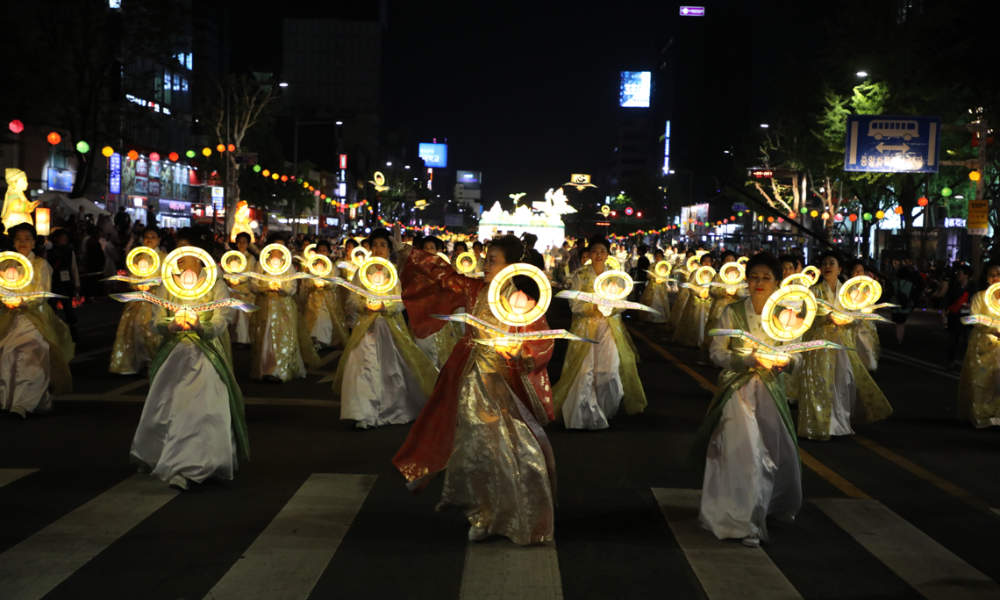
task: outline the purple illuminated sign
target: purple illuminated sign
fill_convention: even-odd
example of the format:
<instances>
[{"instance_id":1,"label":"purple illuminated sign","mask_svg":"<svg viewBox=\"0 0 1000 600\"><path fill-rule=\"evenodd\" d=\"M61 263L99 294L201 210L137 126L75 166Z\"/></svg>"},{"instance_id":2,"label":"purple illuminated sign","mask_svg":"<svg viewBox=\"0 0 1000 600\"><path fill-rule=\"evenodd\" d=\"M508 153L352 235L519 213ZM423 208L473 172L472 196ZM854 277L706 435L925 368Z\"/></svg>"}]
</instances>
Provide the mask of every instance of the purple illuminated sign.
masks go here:
<instances>
[{"instance_id":1,"label":"purple illuminated sign","mask_svg":"<svg viewBox=\"0 0 1000 600\"><path fill-rule=\"evenodd\" d=\"M696 17L700 17L705 16L705 7L697 6L680 6L680 15L683 16Z\"/></svg>"},{"instance_id":2,"label":"purple illuminated sign","mask_svg":"<svg viewBox=\"0 0 1000 600\"><path fill-rule=\"evenodd\" d=\"M109 162L109 193L116 194L121 193L121 155L118 153L113 153Z\"/></svg>"}]
</instances>

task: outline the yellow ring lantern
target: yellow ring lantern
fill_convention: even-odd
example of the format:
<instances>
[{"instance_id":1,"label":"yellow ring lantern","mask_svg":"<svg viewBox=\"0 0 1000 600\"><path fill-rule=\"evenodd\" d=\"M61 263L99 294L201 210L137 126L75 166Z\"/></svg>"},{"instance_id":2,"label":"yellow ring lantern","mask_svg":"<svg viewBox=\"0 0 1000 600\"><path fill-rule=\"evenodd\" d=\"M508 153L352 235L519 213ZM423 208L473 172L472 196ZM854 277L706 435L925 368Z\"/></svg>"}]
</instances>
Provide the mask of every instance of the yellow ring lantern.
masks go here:
<instances>
[{"instance_id":1,"label":"yellow ring lantern","mask_svg":"<svg viewBox=\"0 0 1000 600\"><path fill-rule=\"evenodd\" d=\"M605 265L605 270L622 270L620 261L616 258L609 255L606 260ZM592 264L592 260L588 259L584 266L590 265Z\"/></svg>"},{"instance_id":2,"label":"yellow ring lantern","mask_svg":"<svg viewBox=\"0 0 1000 600\"><path fill-rule=\"evenodd\" d=\"M532 265L525 263L515 263L509 265L500 271L493 279L488 290L487 298L489 307L493 315L500 321L509 326L524 326L534 322L543 316L550 304L552 295L550 282L543 272ZM501 294L508 280L515 276L529 276L539 287L539 297L535 307L523 313L516 313L506 297Z\"/></svg>"},{"instance_id":3,"label":"yellow ring lantern","mask_svg":"<svg viewBox=\"0 0 1000 600\"><path fill-rule=\"evenodd\" d=\"M455 268L459 273L466 274L471 273L475 270L477 262L475 256L472 252L463 252L458 255L455 260Z\"/></svg>"},{"instance_id":4,"label":"yellow ring lantern","mask_svg":"<svg viewBox=\"0 0 1000 600\"><path fill-rule=\"evenodd\" d=\"M672 271L672 267L670 263L666 260L662 260L655 264L653 271L656 276L664 279L669 278Z\"/></svg>"},{"instance_id":5,"label":"yellow ring lantern","mask_svg":"<svg viewBox=\"0 0 1000 600\"><path fill-rule=\"evenodd\" d=\"M370 255L370 251L359 245L354 248L351 252L351 260L356 266L360 267L368 259Z\"/></svg>"},{"instance_id":6,"label":"yellow ring lantern","mask_svg":"<svg viewBox=\"0 0 1000 600\"><path fill-rule=\"evenodd\" d=\"M360 279L365 288L376 294L382 295L389 294L395 287L398 282L398 276L394 267L388 260L378 257L369 257L360 267ZM368 269L379 264L384 268L380 272L388 272L388 276L384 281L378 282L372 282L368 274Z\"/></svg>"},{"instance_id":7,"label":"yellow ring lantern","mask_svg":"<svg viewBox=\"0 0 1000 600\"><path fill-rule=\"evenodd\" d=\"M128 269L134 276L144 278L154 277L159 273L160 265L160 258L156 250L143 246L139 246L132 249L126 257L126 265ZM141 262L143 258L147 258L144 266Z\"/></svg>"},{"instance_id":8,"label":"yellow ring lantern","mask_svg":"<svg viewBox=\"0 0 1000 600\"><path fill-rule=\"evenodd\" d=\"M17 252L8 251L0 252L0 263L9 260L13 260L21 267L20 274L15 267L10 267L0 272L0 280L3 288L14 291L24 289L32 281L34 272L33 267L28 259L23 255Z\"/></svg>"},{"instance_id":9,"label":"yellow ring lantern","mask_svg":"<svg viewBox=\"0 0 1000 600\"><path fill-rule=\"evenodd\" d=\"M310 273L317 277L327 277L333 271L333 265L331 261L327 256L318 253L314 253L307 258L305 264Z\"/></svg>"},{"instance_id":10,"label":"yellow ring lantern","mask_svg":"<svg viewBox=\"0 0 1000 600\"><path fill-rule=\"evenodd\" d=\"M237 250L230 250L221 256L221 264L223 269L226 273L235 274L243 273L247 268L247 259L242 253ZM231 263L236 262L236 267Z\"/></svg>"},{"instance_id":11,"label":"yellow ring lantern","mask_svg":"<svg viewBox=\"0 0 1000 600\"><path fill-rule=\"evenodd\" d=\"M848 310L855 311L862 310L876 303L881 294L881 287L876 281L869 277L865 276L859 276L850 279L843 284L838 295L838 299L843 307Z\"/></svg>"},{"instance_id":12,"label":"yellow ring lantern","mask_svg":"<svg viewBox=\"0 0 1000 600\"><path fill-rule=\"evenodd\" d=\"M749 257L744 256L740 256L742 257L737 258L736 262L741 265L745 266L749 259Z\"/></svg>"},{"instance_id":13,"label":"yellow ring lantern","mask_svg":"<svg viewBox=\"0 0 1000 600\"><path fill-rule=\"evenodd\" d=\"M708 254L708 251L704 250L697 250L695 251L695 255L700 261L700 259L703 255Z\"/></svg>"},{"instance_id":14,"label":"yellow ring lantern","mask_svg":"<svg viewBox=\"0 0 1000 600\"><path fill-rule=\"evenodd\" d=\"M784 341L793 340L801 336L810 328L816 315L817 305L815 297L806 286L799 285L790 285L781 287L770 296L766 302L762 314L762 326L768 336L775 340ZM784 299L798 302L802 302L806 312L802 322L792 329L788 329L786 324L782 323L779 318L774 316L775 308L781 308L781 303ZM794 309L786 308L782 312Z\"/></svg>"},{"instance_id":15,"label":"yellow ring lantern","mask_svg":"<svg viewBox=\"0 0 1000 600\"><path fill-rule=\"evenodd\" d=\"M305 246L303 250L303 256L308 259L315 253L315 249L317 244L313 243Z\"/></svg>"},{"instance_id":16,"label":"yellow ring lantern","mask_svg":"<svg viewBox=\"0 0 1000 600\"><path fill-rule=\"evenodd\" d=\"M737 262L732 263L727 263L722 266L719 271L719 275L722 282L728 285L735 285L744 281L745 277L745 268L744 264Z\"/></svg>"},{"instance_id":17,"label":"yellow ring lantern","mask_svg":"<svg viewBox=\"0 0 1000 600\"><path fill-rule=\"evenodd\" d=\"M1000 283L996 283L988 287L985 293L985 300L988 310L995 316L1000 317L1000 300L996 299L996 295L1000 290Z\"/></svg>"},{"instance_id":18,"label":"yellow ring lantern","mask_svg":"<svg viewBox=\"0 0 1000 600\"><path fill-rule=\"evenodd\" d=\"M685 262L686 267L688 272L692 274L699 268L700 264L700 255L694 255L687 258Z\"/></svg>"},{"instance_id":19,"label":"yellow ring lantern","mask_svg":"<svg viewBox=\"0 0 1000 600\"><path fill-rule=\"evenodd\" d=\"M274 276L282 275L289 267L292 263L292 256L287 247L277 243L272 243L263 248L260 255L261 257L260 264L263 271L268 274ZM280 266L272 266L270 257L271 252L276 250L280 252L281 258Z\"/></svg>"},{"instance_id":20,"label":"yellow ring lantern","mask_svg":"<svg viewBox=\"0 0 1000 600\"><path fill-rule=\"evenodd\" d=\"M705 286L712 282L717 272L711 266L702 266L696 270L692 279L692 282L700 286Z\"/></svg>"},{"instance_id":21,"label":"yellow ring lantern","mask_svg":"<svg viewBox=\"0 0 1000 600\"><path fill-rule=\"evenodd\" d=\"M820 268L813 266L808 266L803 269L802 274L810 278L811 280L810 286L815 285L819 282L821 274Z\"/></svg>"},{"instance_id":22,"label":"yellow ring lantern","mask_svg":"<svg viewBox=\"0 0 1000 600\"><path fill-rule=\"evenodd\" d=\"M171 252L164 261L162 282L168 291L175 296L188 300L195 300L204 296L214 287L217 277L217 266L214 260L205 250L194 246L183 246ZM193 282L190 286L179 284L175 278L183 274L176 262L182 257L194 257L203 263L203 277L200 282Z\"/></svg>"},{"instance_id":23,"label":"yellow ring lantern","mask_svg":"<svg viewBox=\"0 0 1000 600\"><path fill-rule=\"evenodd\" d=\"M780 287L783 288L792 285L802 285L810 288L813 284L812 279L807 275L803 273L793 273L781 281Z\"/></svg>"},{"instance_id":24,"label":"yellow ring lantern","mask_svg":"<svg viewBox=\"0 0 1000 600\"><path fill-rule=\"evenodd\" d=\"M604 272L597 277L594 282L594 290L597 295L607 300L616 301L626 298L631 292L634 286L633 282L630 276L621 271L613 271L609 270ZM607 291L608 280L612 278L622 279L623 283L621 288L614 293Z\"/></svg>"}]
</instances>

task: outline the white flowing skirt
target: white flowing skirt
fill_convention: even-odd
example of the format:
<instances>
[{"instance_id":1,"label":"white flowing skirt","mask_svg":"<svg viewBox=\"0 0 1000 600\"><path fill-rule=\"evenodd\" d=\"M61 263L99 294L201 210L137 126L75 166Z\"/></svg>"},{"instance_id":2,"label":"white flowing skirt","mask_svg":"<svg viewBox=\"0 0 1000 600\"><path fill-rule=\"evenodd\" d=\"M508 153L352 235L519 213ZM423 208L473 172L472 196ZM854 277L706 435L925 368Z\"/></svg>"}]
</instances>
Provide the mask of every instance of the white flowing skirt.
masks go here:
<instances>
[{"instance_id":1,"label":"white flowing skirt","mask_svg":"<svg viewBox=\"0 0 1000 600\"><path fill-rule=\"evenodd\" d=\"M846 350L836 350L835 374L834 379L834 395L832 400L831 413L830 436L852 435L855 433L851 426L851 414L857 398L857 392L852 367Z\"/></svg>"},{"instance_id":2,"label":"white flowing skirt","mask_svg":"<svg viewBox=\"0 0 1000 600\"><path fill-rule=\"evenodd\" d=\"M50 380L50 367L49 346L35 326L25 315L17 314L13 319L9 330L0 342L0 409L9 411L15 406L23 408L27 413L43 413L49 411L54 407L48 391Z\"/></svg>"},{"instance_id":3,"label":"white flowing skirt","mask_svg":"<svg viewBox=\"0 0 1000 600\"><path fill-rule=\"evenodd\" d=\"M423 338L418 338L414 336L415 343L425 356L426 356L439 370L442 366L439 360L437 338L440 333L440 331ZM449 326L449 323L444 326Z\"/></svg>"},{"instance_id":4,"label":"white flowing skirt","mask_svg":"<svg viewBox=\"0 0 1000 600\"><path fill-rule=\"evenodd\" d=\"M232 332L235 339L235 343L240 344L250 344L251 342L249 332L249 327L250 313L237 310L232 325Z\"/></svg>"},{"instance_id":5,"label":"white flowing skirt","mask_svg":"<svg viewBox=\"0 0 1000 600\"><path fill-rule=\"evenodd\" d=\"M597 330L596 337L597 344L592 345L574 382L567 393L567 398L562 408L562 415L566 427L570 429L603 429L608 427L608 419L612 418L616 413L624 393L619 371L620 359L611 329L606 320L602 320Z\"/></svg>"},{"instance_id":6,"label":"white flowing skirt","mask_svg":"<svg viewBox=\"0 0 1000 600\"><path fill-rule=\"evenodd\" d=\"M269 376L283 379L278 373L279 369L279 363L277 354L275 350L274 337L272 333L272 322L268 319L263 332L263 338L261 342L260 363L260 375L262 379ZM293 360L297 361L298 374L300 372L300 378L306 378L306 368L298 346L295 346L291 354ZM286 327L296 327L296 324L286 324ZM290 364L284 372L288 372L292 370Z\"/></svg>"},{"instance_id":7,"label":"white flowing skirt","mask_svg":"<svg viewBox=\"0 0 1000 600\"><path fill-rule=\"evenodd\" d=\"M646 322L654 323L658 324L667 323L669 320L670 311L663 300L665 292L663 294L659 293L653 293L650 308L651 308L660 314L646 313L639 313L642 314L647 315Z\"/></svg>"},{"instance_id":8,"label":"white flowing skirt","mask_svg":"<svg viewBox=\"0 0 1000 600\"><path fill-rule=\"evenodd\" d=\"M720 539L755 537L768 541L766 517L772 515L789 521L799 512L802 502L801 479L795 442L782 421L774 402L765 386L757 376L734 393L724 408L709 445L698 521Z\"/></svg>"},{"instance_id":9,"label":"white flowing skirt","mask_svg":"<svg viewBox=\"0 0 1000 600\"><path fill-rule=\"evenodd\" d=\"M161 367L151 385L131 448L132 460L152 468L152 474L166 482L177 474L199 483L211 477L230 481L237 467L237 453L231 417L228 390L212 363L192 340L184 340L177 344Z\"/></svg>"},{"instance_id":10,"label":"white flowing skirt","mask_svg":"<svg viewBox=\"0 0 1000 600\"><path fill-rule=\"evenodd\" d=\"M341 400L341 418L359 421L371 427L389 424L402 424L414 421L428 400L395 344L388 325L384 318L376 318L365 334L364 338L348 357L344 373Z\"/></svg>"},{"instance_id":11,"label":"white flowing skirt","mask_svg":"<svg viewBox=\"0 0 1000 600\"><path fill-rule=\"evenodd\" d=\"M340 343L339 336L335 337L335 331L329 309L326 303L322 302L317 313L316 320L310 332L310 336L325 346L332 346Z\"/></svg>"},{"instance_id":12,"label":"white flowing skirt","mask_svg":"<svg viewBox=\"0 0 1000 600\"><path fill-rule=\"evenodd\" d=\"M877 360L873 348L873 343L870 337L870 331L860 326L857 335L857 348L858 356L867 371L873 371L877 370Z\"/></svg>"}]
</instances>

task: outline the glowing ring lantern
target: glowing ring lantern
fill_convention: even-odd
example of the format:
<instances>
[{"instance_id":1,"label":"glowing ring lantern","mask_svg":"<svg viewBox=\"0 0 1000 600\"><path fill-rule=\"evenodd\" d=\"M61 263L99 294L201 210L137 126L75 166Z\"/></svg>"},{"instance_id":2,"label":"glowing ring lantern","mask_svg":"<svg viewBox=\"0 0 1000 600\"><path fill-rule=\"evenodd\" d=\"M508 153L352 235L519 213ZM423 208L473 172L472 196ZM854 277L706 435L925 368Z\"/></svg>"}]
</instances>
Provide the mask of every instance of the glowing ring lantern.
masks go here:
<instances>
[{"instance_id":1,"label":"glowing ring lantern","mask_svg":"<svg viewBox=\"0 0 1000 600\"><path fill-rule=\"evenodd\" d=\"M634 286L633 282L630 276L620 271L605 271L595 279L593 286L596 294L602 298L613 301L617 301L622 300L630 294ZM622 284L620 285L614 282L609 282L608 279L616 278L622 280ZM609 286L614 286L610 291Z\"/></svg>"},{"instance_id":2,"label":"glowing ring lantern","mask_svg":"<svg viewBox=\"0 0 1000 600\"><path fill-rule=\"evenodd\" d=\"M33 267L28 259L23 255L17 252L8 251L0 252L0 263L9 260L16 261L21 268L20 276L16 267L10 267L0 272L0 280L3 288L14 291L23 289L29 285L33 278L34 273Z\"/></svg>"},{"instance_id":3,"label":"glowing ring lantern","mask_svg":"<svg viewBox=\"0 0 1000 600\"><path fill-rule=\"evenodd\" d=\"M314 244L309 244L304 247L303 252L303 257L309 258L315 253L315 249L317 244L313 243Z\"/></svg>"},{"instance_id":4,"label":"glowing ring lantern","mask_svg":"<svg viewBox=\"0 0 1000 600\"><path fill-rule=\"evenodd\" d=\"M509 265L500 271L493 279L488 290L487 298L489 307L493 315L503 323L509 326L525 326L534 322L543 316L549 307L552 297L551 284L543 272L535 266L525 263L515 263ZM539 297L534 307L522 313L515 312L515 307L511 306L508 299L501 294L508 280L516 276L529 276L539 287ZM611 273L606 271L602 276Z\"/></svg>"},{"instance_id":5,"label":"glowing ring lantern","mask_svg":"<svg viewBox=\"0 0 1000 600\"><path fill-rule=\"evenodd\" d=\"M670 263L666 260L662 260L655 264L653 271L656 276L664 279L669 278L672 271L672 267Z\"/></svg>"},{"instance_id":6,"label":"glowing ring lantern","mask_svg":"<svg viewBox=\"0 0 1000 600\"><path fill-rule=\"evenodd\" d=\"M808 266L803 269L802 274L810 277L811 281L810 285L815 285L819 282L821 274L820 269L814 266Z\"/></svg>"},{"instance_id":7,"label":"glowing ring lantern","mask_svg":"<svg viewBox=\"0 0 1000 600\"><path fill-rule=\"evenodd\" d=\"M194 246L183 246L171 252L164 261L162 283L171 294L186 300L195 300L201 298L210 292L214 286L217 278L217 266L214 260L205 250ZM180 258L193 257L201 261L203 265L202 278L189 284L178 283L175 277L184 275L177 264Z\"/></svg>"},{"instance_id":8,"label":"glowing ring lantern","mask_svg":"<svg viewBox=\"0 0 1000 600\"><path fill-rule=\"evenodd\" d=\"M806 286L799 285L790 285L781 287L770 296L766 302L762 314L762 327L769 337L775 340L784 341L793 340L801 336L810 328L816 315L817 305L815 297ZM806 311L803 321L793 329L789 329L774 316L775 308L781 308L781 302L786 300L797 302L802 302ZM794 310L790 308L782 310Z\"/></svg>"},{"instance_id":9,"label":"glowing ring lantern","mask_svg":"<svg viewBox=\"0 0 1000 600\"><path fill-rule=\"evenodd\" d=\"M869 277L865 276L860 276L849 279L842 285L838 295L838 299L843 307L848 310L855 311L862 310L874 304L881 295L881 287L876 281Z\"/></svg>"},{"instance_id":10,"label":"glowing ring lantern","mask_svg":"<svg viewBox=\"0 0 1000 600\"><path fill-rule=\"evenodd\" d=\"M737 285L744 281L745 277L745 266L737 261L733 263L727 263L720 268L719 273L720 280L727 285Z\"/></svg>"},{"instance_id":11,"label":"glowing ring lantern","mask_svg":"<svg viewBox=\"0 0 1000 600\"><path fill-rule=\"evenodd\" d=\"M292 256L288 248L283 245L276 243L272 243L263 248L260 255L261 259L259 263L263 271L268 274L274 276L282 275L289 267L292 263ZM278 266L273 265L271 259L271 252L277 250L281 255L281 260Z\"/></svg>"},{"instance_id":12,"label":"glowing ring lantern","mask_svg":"<svg viewBox=\"0 0 1000 600\"><path fill-rule=\"evenodd\" d=\"M365 288L375 294L384 295L390 294L398 282L398 276L394 267L388 260L378 257L369 257L360 267L360 279ZM383 268L378 274L387 273L389 275L382 280L376 281L372 281L368 273L368 269L379 264Z\"/></svg>"},{"instance_id":13,"label":"glowing ring lantern","mask_svg":"<svg viewBox=\"0 0 1000 600\"><path fill-rule=\"evenodd\" d=\"M314 253L306 259L305 264L310 273L317 277L328 277L333 270L333 264L327 256L318 253Z\"/></svg>"},{"instance_id":14,"label":"glowing ring lantern","mask_svg":"<svg viewBox=\"0 0 1000 600\"><path fill-rule=\"evenodd\" d=\"M463 252L458 255L455 260L455 269L460 273L464 274L471 273L475 270L477 262L475 256L472 252Z\"/></svg>"},{"instance_id":15,"label":"glowing ring lantern","mask_svg":"<svg viewBox=\"0 0 1000 600\"><path fill-rule=\"evenodd\" d=\"M143 246L139 246L132 249L126 257L126 265L128 269L134 276L142 278L149 278L157 275L160 268L160 257L156 250Z\"/></svg>"},{"instance_id":16,"label":"glowing ring lantern","mask_svg":"<svg viewBox=\"0 0 1000 600\"><path fill-rule=\"evenodd\" d=\"M700 286L705 286L712 282L717 272L711 266L702 266L696 270L692 279L693 283Z\"/></svg>"},{"instance_id":17,"label":"glowing ring lantern","mask_svg":"<svg viewBox=\"0 0 1000 600\"><path fill-rule=\"evenodd\" d=\"M693 273L699 268L700 264L700 256L694 255L686 259L685 264L686 268L689 273Z\"/></svg>"},{"instance_id":18,"label":"glowing ring lantern","mask_svg":"<svg viewBox=\"0 0 1000 600\"><path fill-rule=\"evenodd\" d=\"M749 257L743 256L738 258L737 257L736 263L745 266L749 259Z\"/></svg>"},{"instance_id":19,"label":"glowing ring lantern","mask_svg":"<svg viewBox=\"0 0 1000 600\"><path fill-rule=\"evenodd\" d=\"M356 266L360 267L368 259L370 255L370 251L359 245L354 248L351 252L351 260Z\"/></svg>"},{"instance_id":20,"label":"glowing ring lantern","mask_svg":"<svg viewBox=\"0 0 1000 600\"><path fill-rule=\"evenodd\" d=\"M230 250L221 257L221 264L224 271L230 274L236 274L243 273L247 268L247 259L242 253L236 250ZM235 266L233 266L233 261L237 262Z\"/></svg>"},{"instance_id":21,"label":"glowing ring lantern","mask_svg":"<svg viewBox=\"0 0 1000 600\"><path fill-rule=\"evenodd\" d=\"M1000 283L996 283L987 288L985 292L985 301L988 309L995 317L1000 317L1000 300L996 299L996 295L1000 290Z\"/></svg>"}]
</instances>

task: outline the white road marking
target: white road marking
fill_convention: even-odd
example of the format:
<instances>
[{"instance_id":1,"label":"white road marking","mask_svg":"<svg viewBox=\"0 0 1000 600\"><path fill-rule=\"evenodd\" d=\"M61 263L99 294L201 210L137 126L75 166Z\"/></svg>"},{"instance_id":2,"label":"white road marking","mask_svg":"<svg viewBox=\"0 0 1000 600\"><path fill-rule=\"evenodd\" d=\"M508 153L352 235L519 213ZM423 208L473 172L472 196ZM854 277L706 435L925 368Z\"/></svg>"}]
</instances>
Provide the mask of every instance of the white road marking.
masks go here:
<instances>
[{"instance_id":1,"label":"white road marking","mask_svg":"<svg viewBox=\"0 0 1000 600\"><path fill-rule=\"evenodd\" d=\"M701 490L653 488L653 493L678 542L710 600L746 599L751 600L791 600L803 598L763 550L745 547L737 540L719 540L698 524Z\"/></svg>"},{"instance_id":2,"label":"white road marking","mask_svg":"<svg viewBox=\"0 0 1000 600\"><path fill-rule=\"evenodd\" d=\"M26 476L37 471L39 469L0 469L0 488L1 488Z\"/></svg>"},{"instance_id":3,"label":"white road marking","mask_svg":"<svg viewBox=\"0 0 1000 600\"><path fill-rule=\"evenodd\" d=\"M7 600L38 600L44 596L114 542L177 495L177 491L169 488L161 481L146 475L134 475L40 531L0 556L0 598Z\"/></svg>"},{"instance_id":4,"label":"white road marking","mask_svg":"<svg viewBox=\"0 0 1000 600\"><path fill-rule=\"evenodd\" d=\"M986 600L1000 597L1000 585L962 560L930 537L875 500L833 499L811 500L838 525L906 582L929 600Z\"/></svg>"},{"instance_id":5,"label":"white road marking","mask_svg":"<svg viewBox=\"0 0 1000 600\"><path fill-rule=\"evenodd\" d=\"M374 475L312 474L247 550L241 558L207 594L206 599L216 600L259 599L274 600L307 598L332 558L376 479Z\"/></svg>"},{"instance_id":6,"label":"white road marking","mask_svg":"<svg viewBox=\"0 0 1000 600\"><path fill-rule=\"evenodd\" d=\"M464 571L460 591L460 600L559 600L563 598L557 551L554 543L526 547L518 546L507 539L492 539L482 542L470 542L467 548Z\"/></svg>"}]
</instances>

